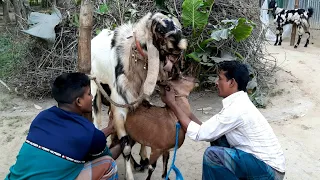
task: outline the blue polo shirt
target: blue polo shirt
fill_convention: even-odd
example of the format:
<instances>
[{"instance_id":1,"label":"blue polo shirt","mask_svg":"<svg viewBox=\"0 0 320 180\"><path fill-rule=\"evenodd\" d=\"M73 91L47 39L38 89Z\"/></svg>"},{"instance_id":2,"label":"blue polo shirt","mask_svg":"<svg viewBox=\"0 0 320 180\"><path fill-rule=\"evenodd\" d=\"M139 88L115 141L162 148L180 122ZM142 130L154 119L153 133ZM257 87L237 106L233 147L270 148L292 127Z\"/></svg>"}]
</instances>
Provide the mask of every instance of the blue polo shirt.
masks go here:
<instances>
[{"instance_id":1,"label":"blue polo shirt","mask_svg":"<svg viewBox=\"0 0 320 180\"><path fill-rule=\"evenodd\" d=\"M25 142L19 152L16 163L10 168L10 172L6 178L7 179L48 179L52 178L57 179L75 179L83 168L85 162L95 157L99 157L103 155L112 155L106 145L106 139L104 133L96 128L89 120L77 114L63 110L55 106L54 106L38 114L31 124L29 132Z\"/></svg>"}]
</instances>

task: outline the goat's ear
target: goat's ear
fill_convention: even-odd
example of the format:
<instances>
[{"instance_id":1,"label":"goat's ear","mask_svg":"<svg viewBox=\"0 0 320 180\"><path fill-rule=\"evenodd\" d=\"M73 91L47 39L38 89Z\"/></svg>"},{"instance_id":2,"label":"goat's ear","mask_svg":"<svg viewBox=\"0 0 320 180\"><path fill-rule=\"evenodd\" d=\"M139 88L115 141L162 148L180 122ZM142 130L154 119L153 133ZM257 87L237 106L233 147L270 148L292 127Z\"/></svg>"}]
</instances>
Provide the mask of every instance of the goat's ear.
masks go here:
<instances>
[{"instance_id":1,"label":"goat's ear","mask_svg":"<svg viewBox=\"0 0 320 180\"><path fill-rule=\"evenodd\" d=\"M149 37L147 42L147 46L148 64L148 70L146 79L143 86L143 93L148 96L150 96L154 90L156 85L157 78L158 78L160 62L159 53L158 49L154 46L152 41L152 37Z\"/></svg>"},{"instance_id":2,"label":"goat's ear","mask_svg":"<svg viewBox=\"0 0 320 180\"><path fill-rule=\"evenodd\" d=\"M188 45L187 39L181 39L179 43L178 42L178 47L182 50L186 50Z\"/></svg>"}]
</instances>

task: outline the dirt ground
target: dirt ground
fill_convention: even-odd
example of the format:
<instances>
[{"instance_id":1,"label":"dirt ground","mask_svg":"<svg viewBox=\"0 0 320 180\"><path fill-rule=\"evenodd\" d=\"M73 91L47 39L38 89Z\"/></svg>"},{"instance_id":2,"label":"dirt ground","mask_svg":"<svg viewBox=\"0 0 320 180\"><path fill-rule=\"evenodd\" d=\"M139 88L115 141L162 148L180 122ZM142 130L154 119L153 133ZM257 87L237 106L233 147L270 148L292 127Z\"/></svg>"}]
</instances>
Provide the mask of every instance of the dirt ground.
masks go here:
<instances>
[{"instance_id":1,"label":"dirt ground","mask_svg":"<svg viewBox=\"0 0 320 180\"><path fill-rule=\"evenodd\" d=\"M288 42L284 42L282 47L276 46L268 45L267 49L271 55L277 57L280 69L276 74L276 84L269 99L269 103L265 109L260 109L269 121L281 143L286 159L286 174L285 179L292 180L311 180L320 179L320 145L320 123L319 119L320 115L320 94L318 93L320 89L320 80L316 78L320 73L320 45L314 37L312 43L307 49L301 46L297 49L293 49ZM35 104L44 109L56 104L52 100L48 99L39 101L23 99L7 93L6 89L0 86L0 179L4 178L8 172L9 167L14 163L17 153L25 139L30 123L33 119L41 110L36 108ZM194 142L187 137L184 143L177 153L176 165L180 170L186 180L197 180L201 179L202 167L202 154L210 143L202 142ZM194 113L204 122L221 109L221 98L217 97L216 92L215 91L194 92L190 97L190 100ZM157 162L157 167L153 175L153 179L161 179L162 167L162 158ZM117 160L120 178L124 180L124 165L122 157ZM147 175L147 170L143 173L137 172L134 175L136 179L145 179ZM213 110L203 112L196 109L209 107ZM133 151L137 158L139 145L136 145ZM171 179L175 179L173 174L170 175ZM302 44L306 41L302 40Z\"/></svg>"}]
</instances>

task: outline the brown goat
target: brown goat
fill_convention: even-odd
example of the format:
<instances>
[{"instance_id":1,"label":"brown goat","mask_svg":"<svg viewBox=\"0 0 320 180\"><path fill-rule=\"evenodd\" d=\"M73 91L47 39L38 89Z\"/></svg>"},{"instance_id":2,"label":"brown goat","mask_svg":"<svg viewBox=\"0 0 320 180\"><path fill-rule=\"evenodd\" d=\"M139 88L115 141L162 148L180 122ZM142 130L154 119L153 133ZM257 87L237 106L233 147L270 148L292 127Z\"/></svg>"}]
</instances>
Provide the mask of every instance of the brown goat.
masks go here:
<instances>
[{"instance_id":1,"label":"brown goat","mask_svg":"<svg viewBox=\"0 0 320 180\"><path fill-rule=\"evenodd\" d=\"M176 123L178 120L173 111L168 108L167 106L163 107L153 106L148 101L144 101L135 111L129 113L126 120L125 128L131 139L134 141L132 145L136 142L141 144L140 156L142 161L140 162L143 167L142 162L146 160L146 155L145 146L151 147L150 160L148 164L148 175L147 179L150 179L153 172L156 166L157 159L163 154L163 172L162 177L165 177L167 173L167 167L169 156L169 151L174 148L175 144L176 132ZM189 77L182 77L182 76L176 80L172 80L168 82L170 87L175 89L176 96L176 100L182 109L190 112L190 106L187 98L195 86L195 78ZM185 137L185 133L181 128L179 132L179 136L178 147L179 147L183 144ZM134 161L135 165L138 164Z\"/></svg>"}]
</instances>

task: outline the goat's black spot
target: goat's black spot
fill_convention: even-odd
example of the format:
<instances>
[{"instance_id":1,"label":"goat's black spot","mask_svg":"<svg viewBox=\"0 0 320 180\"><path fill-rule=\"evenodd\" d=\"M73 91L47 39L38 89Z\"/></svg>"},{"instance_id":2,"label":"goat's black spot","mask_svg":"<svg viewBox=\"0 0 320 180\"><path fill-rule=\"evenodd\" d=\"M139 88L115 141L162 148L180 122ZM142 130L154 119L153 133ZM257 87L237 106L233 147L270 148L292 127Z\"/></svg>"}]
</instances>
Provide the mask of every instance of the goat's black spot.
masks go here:
<instances>
[{"instance_id":1,"label":"goat's black spot","mask_svg":"<svg viewBox=\"0 0 320 180\"><path fill-rule=\"evenodd\" d=\"M98 109L97 102L97 95L94 97L93 106L94 113L97 113Z\"/></svg>"},{"instance_id":2,"label":"goat's black spot","mask_svg":"<svg viewBox=\"0 0 320 180\"><path fill-rule=\"evenodd\" d=\"M109 97L110 97L111 93L111 92L110 88L108 84L104 84L100 83L103 88L106 92ZM104 105L109 106L110 106L110 102L105 98L102 96L101 95L102 102Z\"/></svg>"},{"instance_id":3,"label":"goat's black spot","mask_svg":"<svg viewBox=\"0 0 320 180\"><path fill-rule=\"evenodd\" d=\"M141 48L147 51L147 47L146 43L142 43L141 46Z\"/></svg>"},{"instance_id":4,"label":"goat's black spot","mask_svg":"<svg viewBox=\"0 0 320 180\"><path fill-rule=\"evenodd\" d=\"M114 35L111 41L111 48L114 48L116 44L116 40L118 33L116 29L114 32Z\"/></svg>"},{"instance_id":5,"label":"goat's black spot","mask_svg":"<svg viewBox=\"0 0 320 180\"><path fill-rule=\"evenodd\" d=\"M118 54L118 62L115 68L115 75L117 79L121 74L125 73L124 72L124 69L122 68L124 68L120 58Z\"/></svg>"}]
</instances>

